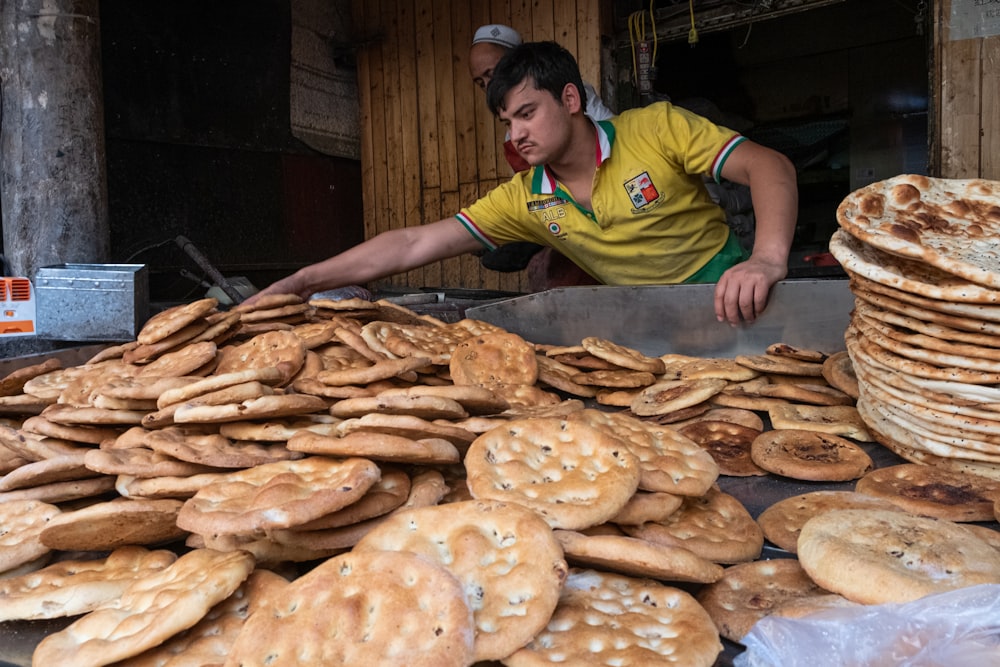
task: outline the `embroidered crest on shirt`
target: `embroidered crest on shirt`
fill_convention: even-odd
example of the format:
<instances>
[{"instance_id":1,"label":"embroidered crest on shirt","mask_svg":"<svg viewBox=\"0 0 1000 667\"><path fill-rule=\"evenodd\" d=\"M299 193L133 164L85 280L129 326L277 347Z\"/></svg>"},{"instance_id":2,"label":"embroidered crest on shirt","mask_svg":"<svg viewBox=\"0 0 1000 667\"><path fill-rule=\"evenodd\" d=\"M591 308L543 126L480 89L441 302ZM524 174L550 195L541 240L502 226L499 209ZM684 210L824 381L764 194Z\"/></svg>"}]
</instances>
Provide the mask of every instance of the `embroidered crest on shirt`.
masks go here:
<instances>
[{"instance_id":1,"label":"embroidered crest on shirt","mask_svg":"<svg viewBox=\"0 0 1000 667\"><path fill-rule=\"evenodd\" d=\"M659 197L658 191L649 176L648 172L643 172L631 180L625 182L624 186L633 204L636 209L641 209L656 201Z\"/></svg>"}]
</instances>

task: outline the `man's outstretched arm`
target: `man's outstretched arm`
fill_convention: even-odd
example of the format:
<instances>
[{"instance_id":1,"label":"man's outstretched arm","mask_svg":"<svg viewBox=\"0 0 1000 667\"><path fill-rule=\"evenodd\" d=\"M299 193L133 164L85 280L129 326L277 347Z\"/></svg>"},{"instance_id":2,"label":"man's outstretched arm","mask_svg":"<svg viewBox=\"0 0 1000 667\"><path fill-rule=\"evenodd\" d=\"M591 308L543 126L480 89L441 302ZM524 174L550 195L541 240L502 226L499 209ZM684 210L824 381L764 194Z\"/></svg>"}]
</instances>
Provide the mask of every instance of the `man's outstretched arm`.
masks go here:
<instances>
[{"instance_id":1,"label":"man's outstretched arm","mask_svg":"<svg viewBox=\"0 0 1000 667\"><path fill-rule=\"evenodd\" d=\"M296 294L305 299L317 292L348 285L361 284L420 267L433 262L482 249L482 245L453 217L426 225L389 230L326 260L304 267L295 273L272 284L246 301L251 304L259 295L286 293Z\"/></svg>"}]
</instances>

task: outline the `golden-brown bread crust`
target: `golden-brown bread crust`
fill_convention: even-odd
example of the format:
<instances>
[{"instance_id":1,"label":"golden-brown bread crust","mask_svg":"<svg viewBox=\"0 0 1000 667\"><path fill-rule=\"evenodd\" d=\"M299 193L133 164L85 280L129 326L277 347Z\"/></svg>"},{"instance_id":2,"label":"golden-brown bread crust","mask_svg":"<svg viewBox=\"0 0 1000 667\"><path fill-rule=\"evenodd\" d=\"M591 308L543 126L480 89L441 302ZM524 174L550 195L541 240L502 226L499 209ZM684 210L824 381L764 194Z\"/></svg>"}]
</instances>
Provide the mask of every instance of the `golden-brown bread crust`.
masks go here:
<instances>
[{"instance_id":1,"label":"golden-brown bread crust","mask_svg":"<svg viewBox=\"0 0 1000 667\"><path fill-rule=\"evenodd\" d=\"M803 526L798 542L798 557L803 567L813 580L826 589L863 604L897 603L911 601L929 594L985 583L1000 583L1000 552L953 522L900 512L865 509L845 509L826 512L811 519Z\"/></svg>"},{"instance_id":2,"label":"golden-brown bread crust","mask_svg":"<svg viewBox=\"0 0 1000 667\"><path fill-rule=\"evenodd\" d=\"M415 553L386 551L349 552L327 560L285 587L280 596L265 604L260 613L250 615L223 665L227 667L249 664L352 664L361 665L396 664L418 667L460 667L473 663L473 618L459 580L439 565Z\"/></svg>"},{"instance_id":3,"label":"golden-brown bread crust","mask_svg":"<svg viewBox=\"0 0 1000 667\"><path fill-rule=\"evenodd\" d=\"M519 505L494 501L473 500L415 509L394 515L374 528L354 546L355 553L373 550L415 552L444 567L461 582L464 590L471 593L469 600L476 626L475 661L502 659L528 642L549 621L568 571L561 548L548 525L538 514Z\"/></svg>"},{"instance_id":4,"label":"golden-brown bread crust","mask_svg":"<svg viewBox=\"0 0 1000 667\"><path fill-rule=\"evenodd\" d=\"M650 579L636 578L588 569L572 569L552 620L529 644L503 661L509 667L539 667L560 661L567 665L622 664L650 665L670 661L692 667L708 667L714 664L722 649L717 630L705 611L689 593Z\"/></svg>"},{"instance_id":5,"label":"golden-brown bread crust","mask_svg":"<svg viewBox=\"0 0 1000 667\"><path fill-rule=\"evenodd\" d=\"M837 220L841 227L854 237L884 251L917 260L979 284L1000 289L1000 268L993 240L1000 231L1000 207L997 203L1000 186L997 182L978 179L947 179L905 174L868 185L851 193L838 207Z\"/></svg>"}]
</instances>

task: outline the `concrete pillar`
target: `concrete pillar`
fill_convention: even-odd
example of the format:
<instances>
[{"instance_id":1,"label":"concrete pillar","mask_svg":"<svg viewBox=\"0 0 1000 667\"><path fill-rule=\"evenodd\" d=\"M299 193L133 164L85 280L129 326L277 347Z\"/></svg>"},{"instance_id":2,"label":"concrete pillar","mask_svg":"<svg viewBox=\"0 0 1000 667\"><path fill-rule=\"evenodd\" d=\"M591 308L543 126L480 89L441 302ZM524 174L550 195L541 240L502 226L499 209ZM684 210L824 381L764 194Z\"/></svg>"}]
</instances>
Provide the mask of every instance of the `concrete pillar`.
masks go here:
<instances>
[{"instance_id":1,"label":"concrete pillar","mask_svg":"<svg viewBox=\"0 0 1000 667\"><path fill-rule=\"evenodd\" d=\"M0 203L2 213L4 252L14 274L33 278L38 267L62 263L107 263L110 248L107 197L98 0L0 0Z\"/></svg>"}]
</instances>

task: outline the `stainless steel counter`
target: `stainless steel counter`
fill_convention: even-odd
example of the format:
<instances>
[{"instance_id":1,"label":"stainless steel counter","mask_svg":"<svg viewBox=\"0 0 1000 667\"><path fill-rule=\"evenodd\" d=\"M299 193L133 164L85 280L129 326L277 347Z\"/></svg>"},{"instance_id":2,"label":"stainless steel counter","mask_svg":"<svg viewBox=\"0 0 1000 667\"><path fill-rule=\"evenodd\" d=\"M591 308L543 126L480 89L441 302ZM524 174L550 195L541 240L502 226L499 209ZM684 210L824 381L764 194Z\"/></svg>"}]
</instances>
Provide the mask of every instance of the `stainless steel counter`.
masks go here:
<instances>
[{"instance_id":1,"label":"stainless steel counter","mask_svg":"<svg viewBox=\"0 0 1000 667\"><path fill-rule=\"evenodd\" d=\"M844 334L855 302L846 280L786 280L774 285L767 309L755 323L734 327L716 320L714 312L714 284L620 287L598 286L561 288L466 308L465 317L482 320L502 327L534 343L565 345L578 344L583 336L596 336L636 349L648 355L674 353L710 357L733 357L738 354L761 354L769 344L779 342L831 352L844 349Z\"/></svg>"}]
</instances>

